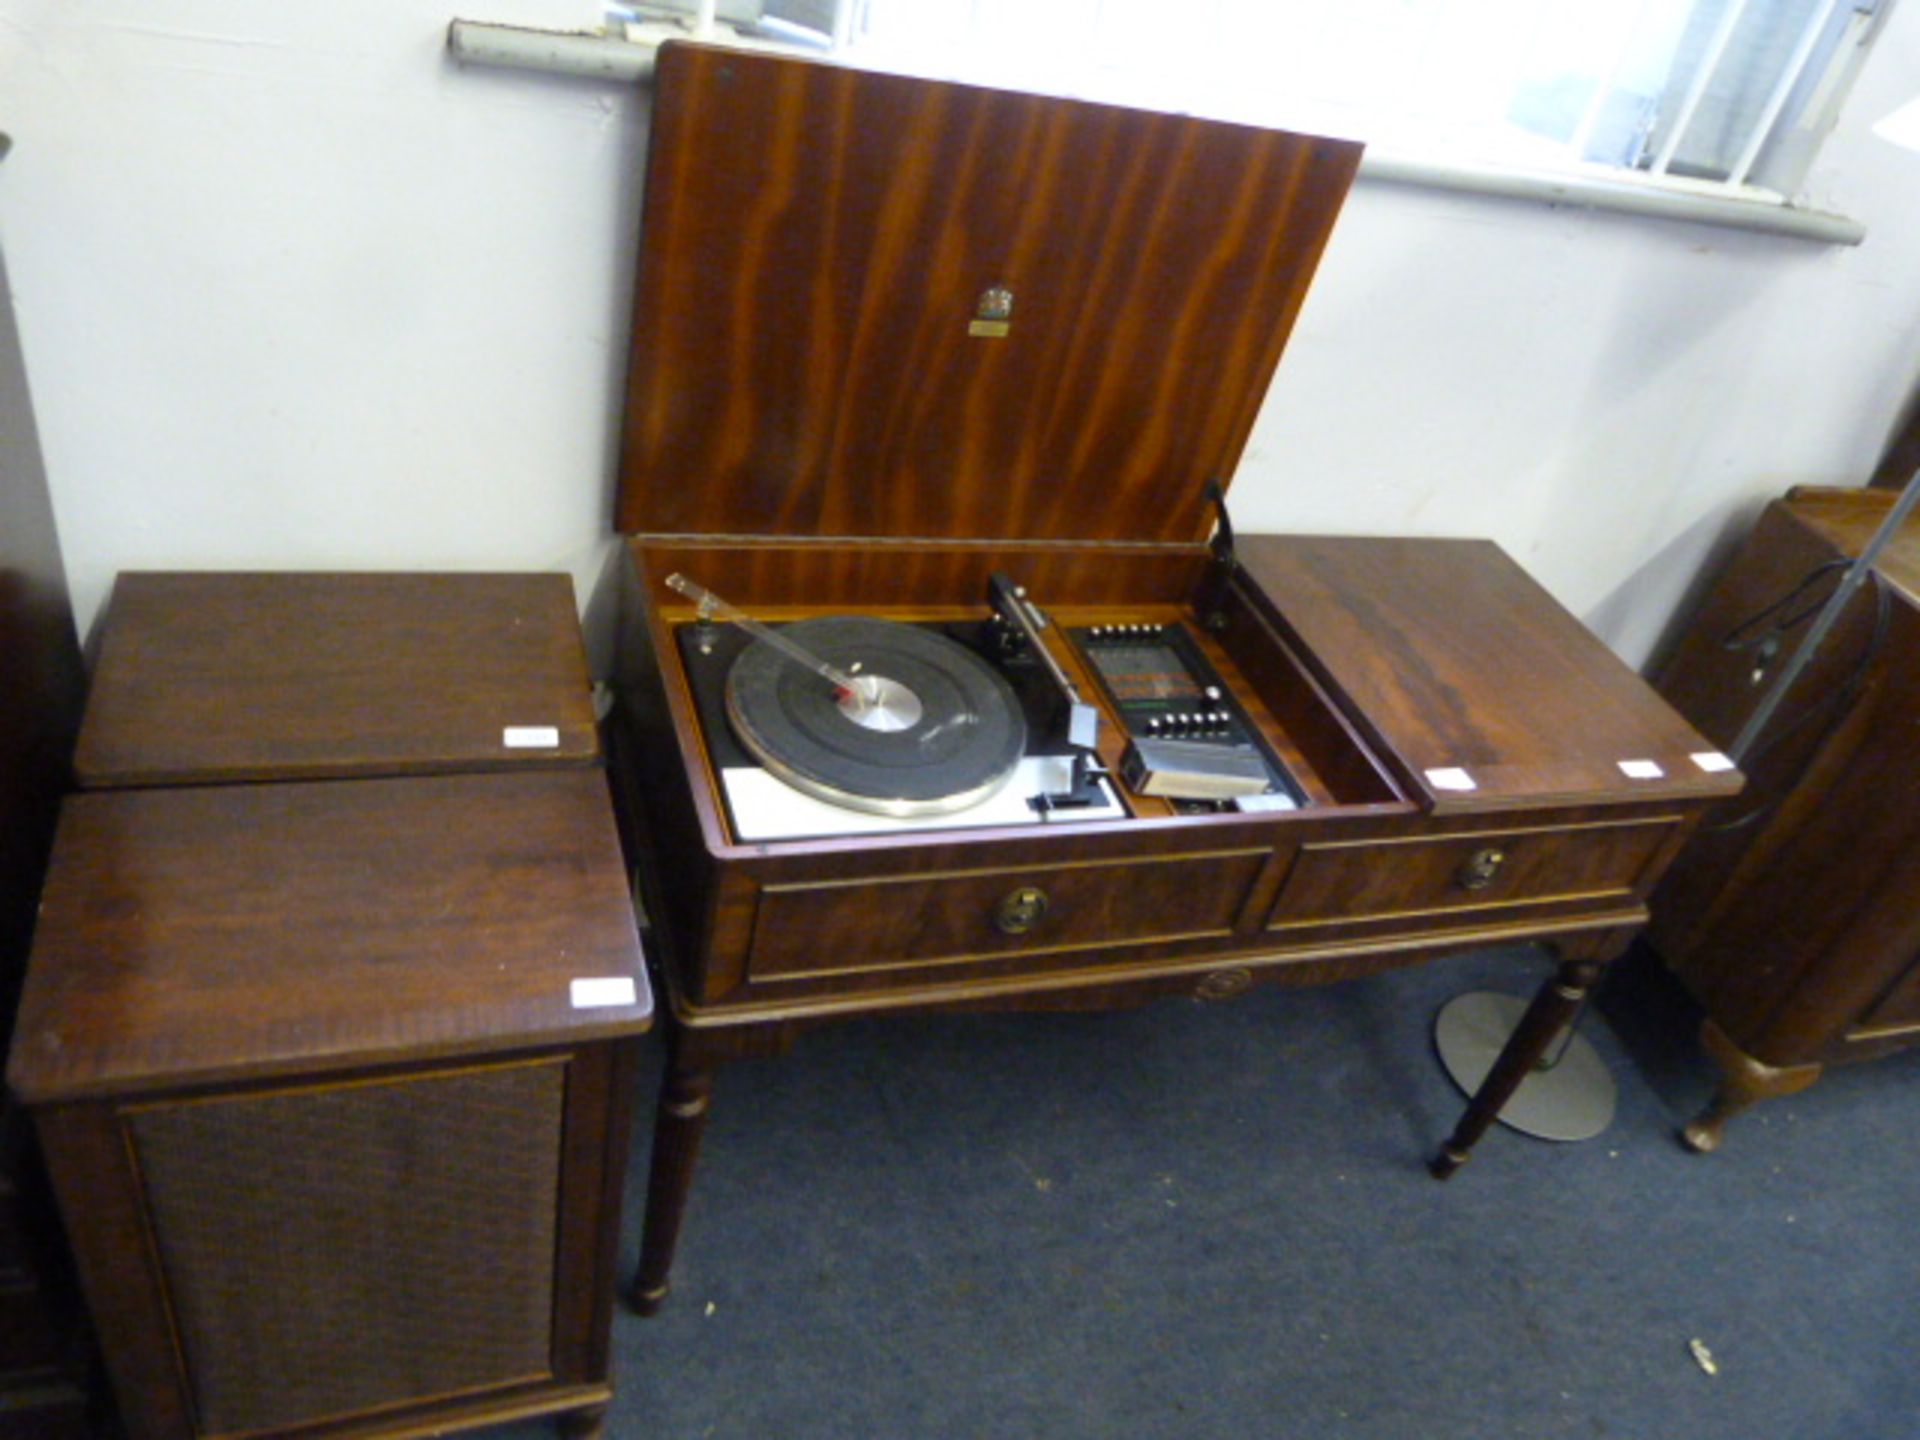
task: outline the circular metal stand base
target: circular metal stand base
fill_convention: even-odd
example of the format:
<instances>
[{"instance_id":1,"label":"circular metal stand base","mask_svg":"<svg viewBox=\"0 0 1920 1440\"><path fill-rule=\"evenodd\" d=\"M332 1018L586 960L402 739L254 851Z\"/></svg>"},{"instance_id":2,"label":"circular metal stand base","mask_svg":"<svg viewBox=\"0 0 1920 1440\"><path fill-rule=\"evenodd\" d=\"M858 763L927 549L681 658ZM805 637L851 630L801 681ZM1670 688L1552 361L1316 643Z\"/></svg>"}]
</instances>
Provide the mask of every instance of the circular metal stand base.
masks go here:
<instances>
[{"instance_id":1,"label":"circular metal stand base","mask_svg":"<svg viewBox=\"0 0 1920 1440\"><path fill-rule=\"evenodd\" d=\"M1571 1036L1548 1047L1549 1056L1559 1051L1560 1058L1549 1068L1537 1069L1524 1080L1498 1116L1500 1122L1525 1134L1556 1141L1581 1141L1598 1135L1609 1126L1615 1109L1616 1083L1594 1046L1576 1031ZM1443 1005L1435 1021L1435 1044L1445 1069L1462 1091L1471 1096L1478 1088L1529 1005L1527 999L1491 992L1468 992Z\"/></svg>"}]
</instances>

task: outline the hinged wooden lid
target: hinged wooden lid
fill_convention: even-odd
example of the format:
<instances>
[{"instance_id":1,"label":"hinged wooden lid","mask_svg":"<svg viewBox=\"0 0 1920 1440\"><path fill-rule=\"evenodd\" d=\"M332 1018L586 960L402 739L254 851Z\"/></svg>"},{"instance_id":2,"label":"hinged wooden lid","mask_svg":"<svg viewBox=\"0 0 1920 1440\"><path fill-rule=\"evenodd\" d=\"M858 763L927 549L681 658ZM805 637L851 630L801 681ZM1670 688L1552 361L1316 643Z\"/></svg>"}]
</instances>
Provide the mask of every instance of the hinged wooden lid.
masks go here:
<instances>
[{"instance_id":1,"label":"hinged wooden lid","mask_svg":"<svg viewBox=\"0 0 1920 1440\"><path fill-rule=\"evenodd\" d=\"M1242 536L1238 556L1257 589L1271 601L1331 689L1348 700L1384 757L1392 758L1434 814L1487 812L1561 804L1694 801L1735 794L1744 782L1738 772L1699 763L1714 747L1491 541L1462 539L1292 536Z\"/></svg>"},{"instance_id":2,"label":"hinged wooden lid","mask_svg":"<svg viewBox=\"0 0 1920 1440\"><path fill-rule=\"evenodd\" d=\"M118 577L100 632L98 660L74 759L75 774L83 788L354 777L589 764L600 755L589 674L570 579L558 574L131 572Z\"/></svg>"},{"instance_id":3,"label":"hinged wooden lid","mask_svg":"<svg viewBox=\"0 0 1920 1440\"><path fill-rule=\"evenodd\" d=\"M679 44L662 49L656 81L617 522L625 533L1199 541L1212 525L1203 482L1231 476L1356 166L1360 146L1225 123L871 72L782 56Z\"/></svg>"},{"instance_id":4,"label":"hinged wooden lid","mask_svg":"<svg viewBox=\"0 0 1920 1440\"><path fill-rule=\"evenodd\" d=\"M1899 497L1897 490L1873 488L1794 486L1780 504L1797 520L1817 532L1843 556L1851 559L1861 554ZM1875 566L1880 575L1910 596L1920 598L1920 515L1910 515L1881 551Z\"/></svg>"}]
</instances>

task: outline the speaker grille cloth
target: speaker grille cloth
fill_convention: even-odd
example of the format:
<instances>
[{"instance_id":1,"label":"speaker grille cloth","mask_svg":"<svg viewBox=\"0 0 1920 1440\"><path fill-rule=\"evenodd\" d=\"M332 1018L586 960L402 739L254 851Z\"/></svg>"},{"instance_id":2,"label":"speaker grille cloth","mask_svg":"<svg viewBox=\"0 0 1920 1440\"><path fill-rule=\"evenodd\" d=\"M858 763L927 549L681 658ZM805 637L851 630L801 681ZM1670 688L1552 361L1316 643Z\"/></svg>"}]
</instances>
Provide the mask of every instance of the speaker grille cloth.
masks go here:
<instances>
[{"instance_id":1,"label":"speaker grille cloth","mask_svg":"<svg viewBox=\"0 0 1920 1440\"><path fill-rule=\"evenodd\" d=\"M244 1433L548 1374L564 1067L552 1062L333 1089L249 1096L158 1108L129 1116L203 1433Z\"/></svg>"}]
</instances>

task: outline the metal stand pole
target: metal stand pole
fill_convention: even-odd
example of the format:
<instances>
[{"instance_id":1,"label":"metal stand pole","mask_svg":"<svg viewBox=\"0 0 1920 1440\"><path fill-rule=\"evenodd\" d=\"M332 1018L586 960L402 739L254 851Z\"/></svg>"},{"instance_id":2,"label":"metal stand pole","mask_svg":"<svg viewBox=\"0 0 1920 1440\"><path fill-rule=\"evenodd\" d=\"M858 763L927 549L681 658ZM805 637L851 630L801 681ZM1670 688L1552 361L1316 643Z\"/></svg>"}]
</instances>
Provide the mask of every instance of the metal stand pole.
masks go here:
<instances>
[{"instance_id":1,"label":"metal stand pole","mask_svg":"<svg viewBox=\"0 0 1920 1440\"><path fill-rule=\"evenodd\" d=\"M1515 1092L1497 1117L1503 1125L1539 1138L1561 1141L1585 1140L1600 1134L1611 1123L1617 1096L1616 1082L1593 1044L1575 1029L1586 1005L1567 1023L1559 1038ZM1435 1047L1449 1076L1467 1096L1475 1093L1528 1007L1528 999L1486 990L1460 994L1441 1009L1435 1021Z\"/></svg>"},{"instance_id":2,"label":"metal stand pole","mask_svg":"<svg viewBox=\"0 0 1920 1440\"><path fill-rule=\"evenodd\" d=\"M1728 754L1738 764L1748 756L1790 689L1840 617L1852 595L1868 577L1879 554L1892 539L1916 504L1920 504L1920 472L1915 473L1816 617L1799 644L1733 742Z\"/></svg>"},{"instance_id":3,"label":"metal stand pole","mask_svg":"<svg viewBox=\"0 0 1920 1440\"><path fill-rule=\"evenodd\" d=\"M1500 1122L1524 1133L1554 1140L1580 1140L1599 1134L1610 1123L1616 1100L1616 1082L1589 1042L1575 1032L1578 1016L1569 1023L1562 1043L1521 1086L1499 1116ZM1749 756L1793 685L1815 654L1855 593L1871 573L1878 556L1920 501L1920 475L1918 471L1852 564L1732 743L1728 754L1738 765ZM1456 1084L1471 1096L1526 1009L1525 999L1491 992L1469 992L1446 1004L1435 1020L1435 1043L1443 1064Z\"/></svg>"}]
</instances>

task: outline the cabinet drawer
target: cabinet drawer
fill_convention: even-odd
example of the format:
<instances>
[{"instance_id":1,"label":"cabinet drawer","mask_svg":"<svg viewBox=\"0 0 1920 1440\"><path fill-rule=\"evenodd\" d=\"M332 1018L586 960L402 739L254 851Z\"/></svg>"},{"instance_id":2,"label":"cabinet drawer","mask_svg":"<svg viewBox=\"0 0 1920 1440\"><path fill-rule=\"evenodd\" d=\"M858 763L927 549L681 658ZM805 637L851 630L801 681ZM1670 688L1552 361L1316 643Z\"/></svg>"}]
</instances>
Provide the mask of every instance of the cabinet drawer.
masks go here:
<instances>
[{"instance_id":1,"label":"cabinet drawer","mask_svg":"<svg viewBox=\"0 0 1920 1440\"><path fill-rule=\"evenodd\" d=\"M748 972L755 979L823 975L1095 946L1137 946L1184 939L1215 939L1232 934L1269 853L1265 848L1132 861L937 874L767 887L760 896Z\"/></svg>"},{"instance_id":2,"label":"cabinet drawer","mask_svg":"<svg viewBox=\"0 0 1920 1440\"><path fill-rule=\"evenodd\" d=\"M1654 878L1646 872L1674 831L1675 819L1661 818L1556 829L1483 831L1404 840L1340 842L1304 845L1274 907L1268 930L1350 921L1378 921L1477 909L1599 899L1626 900Z\"/></svg>"}]
</instances>

